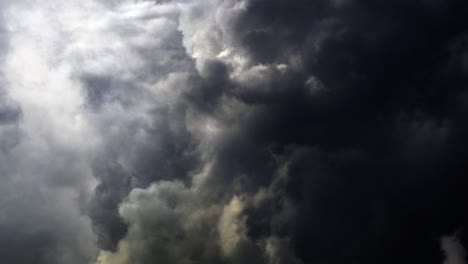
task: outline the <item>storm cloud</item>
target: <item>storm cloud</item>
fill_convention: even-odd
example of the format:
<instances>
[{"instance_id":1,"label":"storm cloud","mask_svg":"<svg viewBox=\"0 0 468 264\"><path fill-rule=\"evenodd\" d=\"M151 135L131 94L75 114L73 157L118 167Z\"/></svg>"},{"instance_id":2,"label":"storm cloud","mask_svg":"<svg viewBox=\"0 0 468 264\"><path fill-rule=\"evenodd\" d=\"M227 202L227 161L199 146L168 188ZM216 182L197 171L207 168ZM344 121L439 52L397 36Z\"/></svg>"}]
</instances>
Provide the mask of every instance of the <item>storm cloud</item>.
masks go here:
<instances>
[{"instance_id":1,"label":"storm cloud","mask_svg":"<svg viewBox=\"0 0 468 264\"><path fill-rule=\"evenodd\" d=\"M0 260L10 263L84 264L215 263L225 264L405 263L466 264L468 215L465 204L467 200L468 128L466 124L468 95L468 3L456 0L373 1L359 0L202 0L135 1L129 0L40 1L25 0L0 2Z\"/></svg>"}]
</instances>

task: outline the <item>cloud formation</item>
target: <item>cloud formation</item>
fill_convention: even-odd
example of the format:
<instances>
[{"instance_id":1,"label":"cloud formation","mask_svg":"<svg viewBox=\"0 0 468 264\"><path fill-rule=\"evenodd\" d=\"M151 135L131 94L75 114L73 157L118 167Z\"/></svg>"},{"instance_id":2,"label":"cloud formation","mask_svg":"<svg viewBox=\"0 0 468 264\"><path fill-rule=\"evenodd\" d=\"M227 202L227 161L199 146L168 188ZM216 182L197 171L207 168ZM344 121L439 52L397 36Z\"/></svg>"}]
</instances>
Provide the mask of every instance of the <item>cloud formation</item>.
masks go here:
<instances>
[{"instance_id":1,"label":"cloud formation","mask_svg":"<svg viewBox=\"0 0 468 264\"><path fill-rule=\"evenodd\" d=\"M466 229L466 167L467 61L467 4L458 0L437 1L293 0L189 0L143 1L122 0L46 1L24 0L1 2L0 45L0 234L0 258L9 263L95 264L204 263L306 264L311 263L465 263Z\"/></svg>"}]
</instances>

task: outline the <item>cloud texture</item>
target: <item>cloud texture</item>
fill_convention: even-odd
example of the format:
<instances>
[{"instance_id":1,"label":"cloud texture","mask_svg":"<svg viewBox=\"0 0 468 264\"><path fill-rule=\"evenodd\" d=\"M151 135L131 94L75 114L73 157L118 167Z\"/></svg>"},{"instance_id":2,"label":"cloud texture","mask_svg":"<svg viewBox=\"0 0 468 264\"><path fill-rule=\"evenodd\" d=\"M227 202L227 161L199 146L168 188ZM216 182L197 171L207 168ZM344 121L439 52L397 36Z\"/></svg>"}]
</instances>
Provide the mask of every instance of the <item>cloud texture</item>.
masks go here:
<instances>
[{"instance_id":1,"label":"cloud texture","mask_svg":"<svg viewBox=\"0 0 468 264\"><path fill-rule=\"evenodd\" d=\"M5 263L68 264L193 264L197 263L236 264L435 263L466 264L467 224L467 171L468 33L467 2L455 0L374 1L358 0L179 0L157 1L108 0L58 1L21 0L0 2L0 259Z\"/></svg>"}]
</instances>

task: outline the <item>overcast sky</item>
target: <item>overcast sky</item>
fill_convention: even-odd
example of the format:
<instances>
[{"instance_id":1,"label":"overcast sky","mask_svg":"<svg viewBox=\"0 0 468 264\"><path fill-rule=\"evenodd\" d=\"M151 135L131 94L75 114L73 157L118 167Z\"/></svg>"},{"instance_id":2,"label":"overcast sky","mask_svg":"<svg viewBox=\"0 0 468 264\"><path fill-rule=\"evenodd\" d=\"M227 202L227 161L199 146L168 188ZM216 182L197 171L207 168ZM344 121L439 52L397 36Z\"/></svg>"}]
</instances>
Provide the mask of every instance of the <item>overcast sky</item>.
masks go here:
<instances>
[{"instance_id":1,"label":"overcast sky","mask_svg":"<svg viewBox=\"0 0 468 264\"><path fill-rule=\"evenodd\" d=\"M468 237L468 0L221 0L0 0L0 263L25 264L267 264L465 264Z\"/></svg>"}]
</instances>

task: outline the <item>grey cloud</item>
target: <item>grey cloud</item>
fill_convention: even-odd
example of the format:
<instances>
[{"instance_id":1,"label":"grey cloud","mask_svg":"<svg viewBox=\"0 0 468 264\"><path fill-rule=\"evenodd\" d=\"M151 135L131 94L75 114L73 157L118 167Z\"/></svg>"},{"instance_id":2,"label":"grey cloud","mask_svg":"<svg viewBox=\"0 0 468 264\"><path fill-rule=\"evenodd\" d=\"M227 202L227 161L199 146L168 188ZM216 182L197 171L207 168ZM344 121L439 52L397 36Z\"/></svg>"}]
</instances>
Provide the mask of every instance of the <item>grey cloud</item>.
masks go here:
<instances>
[{"instance_id":1,"label":"grey cloud","mask_svg":"<svg viewBox=\"0 0 468 264\"><path fill-rule=\"evenodd\" d=\"M133 190L130 194L128 199L120 208L120 213L130 226L127 235L119 244L119 249L116 254L102 253L97 263L127 263L131 262L150 263L157 259L166 263L180 263L209 262L224 263L223 257L217 245L216 219L220 213L219 205L204 204L193 189L187 188L180 182L160 182L145 190Z\"/></svg>"},{"instance_id":2,"label":"grey cloud","mask_svg":"<svg viewBox=\"0 0 468 264\"><path fill-rule=\"evenodd\" d=\"M466 244L466 213L461 202L466 200L466 59L466 5L460 1L314 1L247 0L243 1L86 1L78 3L36 2L3 12L12 31L7 32L10 43L1 69L6 93L0 101L1 164L2 182L0 232L17 236L10 242L0 239L2 257L14 263L91 263L111 264L148 263L300 263L443 263L439 238L460 228L460 245ZM24 65L33 69L25 75ZM31 254L20 254L29 248Z\"/></svg>"},{"instance_id":3,"label":"grey cloud","mask_svg":"<svg viewBox=\"0 0 468 264\"><path fill-rule=\"evenodd\" d=\"M442 248L446 256L446 260L445 260L444 264L462 264L466 263L466 255L464 247L461 245L456 236L456 235L452 236L446 236L441 239L441 242Z\"/></svg>"},{"instance_id":4,"label":"grey cloud","mask_svg":"<svg viewBox=\"0 0 468 264\"><path fill-rule=\"evenodd\" d=\"M266 263L266 256L262 255L261 247L255 244L246 237L243 230L245 223L242 217L242 202L236 197L226 204L215 202L210 199L206 200L205 189L198 189L202 187L195 183L192 187L186 187L182 182L174 181L161 181L144 190L135 189L131 192L128 198L120 207L120 214L130 226L125 238L120 241L118 249L115 253L107 252L101 252L98 263L128 263L132 262L145 263L152 263L155 259L167 263L195 263L199 262L214 263L243 263L247 262ZM197 175L202 178L207 175Z\"/></svg>"}]
</instances>

